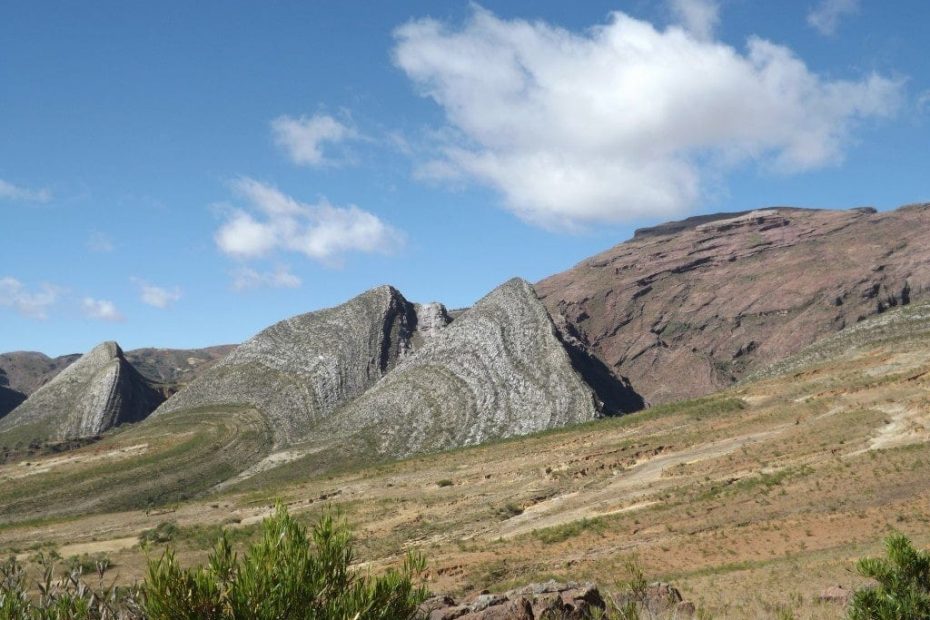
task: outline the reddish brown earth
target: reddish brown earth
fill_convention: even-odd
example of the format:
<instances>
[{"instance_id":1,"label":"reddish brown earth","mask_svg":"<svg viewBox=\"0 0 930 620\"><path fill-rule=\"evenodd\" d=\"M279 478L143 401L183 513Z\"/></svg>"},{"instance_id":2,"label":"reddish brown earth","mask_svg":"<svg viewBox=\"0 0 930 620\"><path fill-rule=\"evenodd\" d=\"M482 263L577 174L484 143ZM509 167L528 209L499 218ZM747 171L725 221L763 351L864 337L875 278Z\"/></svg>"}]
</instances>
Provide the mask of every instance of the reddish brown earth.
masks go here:
<instances>
[{"instance_id":1,"label":"reddish brown earth","mask_svg":"<svg viewBox=\"0 0 930 620\"><path fill-rule=\"evenodd\" d=\"M538 283L535 289L553 315L563 314L572 330L614 371L629 378L633 387L650 403L662 403L705 394L735 382L749 372L790 355L823 336L896 305L927 297L930 280L930 203L879 213L871 209L836 211L775 208L743 213L702 216L638 231L632 239Z\"/></svg>"}]
</instances>

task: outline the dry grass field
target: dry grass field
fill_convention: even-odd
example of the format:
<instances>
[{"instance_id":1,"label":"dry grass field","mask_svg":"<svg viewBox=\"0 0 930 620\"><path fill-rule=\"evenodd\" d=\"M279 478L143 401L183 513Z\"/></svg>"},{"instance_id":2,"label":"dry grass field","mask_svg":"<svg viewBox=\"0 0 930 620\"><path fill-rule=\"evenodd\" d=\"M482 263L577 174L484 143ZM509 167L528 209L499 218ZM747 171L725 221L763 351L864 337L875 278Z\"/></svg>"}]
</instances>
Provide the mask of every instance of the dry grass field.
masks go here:
<instances>
[{"instance_id":1,"label":"dry grass field","mask_svg":"<svg viewBox=\"0 0 930 620\"><path fill-rule=\"evenodd\" d=\"M251 412L201 412L196 419L169 419L120 431L92 444L60 454L20 455L0 467L0 552L16 554L33 565L41 553L69 557L104 553L113 561L106 578L129 582L143 576L146 555L159 554L168 537L184 562L200 561L222 528L239 544L252 535L277 498L307 521L323 510L339 510L355 529L360 564L372 570L398 562L406 548L420 548L428 557L430 586L434 591L459 593L502 588L546 578L594 580L606 588L623 579L626 563L635 558L651 579L673 582L706 618L839 618L843 608L817 599L827 585L859 586L853 563L861 556L880 553L882 538L892 531L904 532L920 546L930 545L930 307L913 306L879 315L819 344L763 374L711 397L652 408L644 412L531 436L393 462L321 465L311 446L267 459L270 433ZM272 468L248 467L262 459L279 464ZM140 536L156 540L140 550Z\"/></svg>"}]
</instances>

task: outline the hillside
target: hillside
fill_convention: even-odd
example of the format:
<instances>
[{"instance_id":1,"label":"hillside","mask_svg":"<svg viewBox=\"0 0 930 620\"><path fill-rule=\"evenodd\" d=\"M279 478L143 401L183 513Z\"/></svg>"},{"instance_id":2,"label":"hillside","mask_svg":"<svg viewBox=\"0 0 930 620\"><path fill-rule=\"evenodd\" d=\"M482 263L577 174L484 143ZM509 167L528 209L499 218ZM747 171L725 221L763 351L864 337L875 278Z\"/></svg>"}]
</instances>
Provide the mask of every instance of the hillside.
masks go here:
<instances>
[{"instance_id":1,"label":"hillside","mask_svg":"<svg viewBox=\"0 0 930 620\"><path fill-rule=\"evenodd\" d=\"M27 396L49 381L60 372L79 358L81 354L70 354L53 358L38 352L20 351L0 354L0 384Z\"/></svg>"},{"instance_id":2,"label":"hillside","mask_svg":"<svg viewBox=\"0 0 930 620\"><path fill-rule=\"evenodd\" d=\"M706 394L730 385L750 372L791 355L820 338L893 307L926 297L930 276L930 247L924 241L930 230L930 205L915 205L880 214L869 208L838 211L774 208L742 213L702 216L637 231L634 238L536 284L537 291L552 315L562 315L584 343L613 371L630 379L633 388L650 403L664 403Z\"/></svg>"},{"instance_id":3,"label":"hillside","mask_svg":"<svg viewBox=\"0 0 930 620\"><path fill-rule=\"evenodd\" d=\"M59 373L0 421L0 441L6 446L24 442L73 439L93 437L117 425L143 420L164 398L133 368L115 342L106 342L99 345Z\"/></svg>"}]
</instances>

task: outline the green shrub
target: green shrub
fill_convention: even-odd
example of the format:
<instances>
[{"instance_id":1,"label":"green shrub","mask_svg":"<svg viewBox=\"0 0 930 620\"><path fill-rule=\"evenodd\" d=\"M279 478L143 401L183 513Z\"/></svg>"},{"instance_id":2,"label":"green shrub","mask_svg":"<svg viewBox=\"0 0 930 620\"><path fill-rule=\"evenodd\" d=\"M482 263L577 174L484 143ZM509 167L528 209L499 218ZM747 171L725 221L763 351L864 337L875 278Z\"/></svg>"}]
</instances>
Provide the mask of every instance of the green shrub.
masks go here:
<instances>
[{"instance_id":1,"label":"green shrub","mask_svg":"<svg viewBox=\"0 0 930 620\"><path fill-rule=\"evenodd\" d=\"M350 569L353 558L351 539L346 526L329 515L323 516L308 532L279 503L274 514L263 522L261 539L249 546L241 558L234 552L227 536L221 536L205 567L181 568L170 547L159 559L150 559L146 581L140 586L117 588L103 584L103 571L95 564L99 577L96 587L85 580L80 570L72 570L55 580L51 561L44 565L43 577L30 589L23 566L13 557L0 564L0 620L230 620L412 620L420 603L428 596L424 588L413 583L424 569L424 560L418 555L408 555L401 571L392 570L377 578Z\"/></svg>"},{"instance_id":2,"label":"green shrub","mask_svg":"<svg viewBox=\"0 0 930 620\"><path fill-rule=\"evenodd\" d=\"M161 522L153 529L145 530L139 537L140 543L144 545L156 543L166 543L172 541L178 534L180 530L174 522Z\"/></svg>"},{"instance_id":3,"label":"green shrub","mask_svg":"<svg viewBox=\"0 0 930 620\"><path fill-rule=\"evenodd\" d=\"M930 555L926 551L916 550L909 539L903 535L897 533L886 537L885 544L887 558L862 558L856 566L860 574L878 582L877 586L866 587L856 591L850 605L848 617L852 620L917 620L930 618Z\"/></svg>"},{"instance_id":4,"label":"green shrub","mask_svg":"<svg viewBox=\"0 0 930 620\"><path fill-rule=\"evenodd\" d=\"M86 575L97 573L102 576L112 565L110 557L103 553L99 553L91 555L85 553L79 556L77 555L69 557L66 562L69 573L78 572Z\"/></svg>"},{"instance_id":5,"label":"green shrub","mask_svg":"<svg viewBox=\"0 0 930 620\"><path fill-rule=\"evenodd\" d=\"M441 479L436 482L437 486L442 487L448 487L453 486L454 482L452 480L448 479Z\"/></svg>"},{"instance_id":6,"label":"green shrub","mask_svg":"<svg viewBox=\"0 0 930 620\"><path fill-rule=\"evenodd\" d=\"M409 554L401 571L391 571L380 577L360 575L349 568L354 555L348 530L330 515L325 515L308 531L291 517L280 504L274 514L264 522L262 537L247 550L240 560L225 536L218 542L205 567L182 569L170 548L160 559L151 561L144 589L146 614L153 620L237 620L241 619L270 620L286 619L329 620L397 620L414 617L417 607L426 598L426 591L412 582L424 567L423 558Z\"/></svg>"}]
</instances>

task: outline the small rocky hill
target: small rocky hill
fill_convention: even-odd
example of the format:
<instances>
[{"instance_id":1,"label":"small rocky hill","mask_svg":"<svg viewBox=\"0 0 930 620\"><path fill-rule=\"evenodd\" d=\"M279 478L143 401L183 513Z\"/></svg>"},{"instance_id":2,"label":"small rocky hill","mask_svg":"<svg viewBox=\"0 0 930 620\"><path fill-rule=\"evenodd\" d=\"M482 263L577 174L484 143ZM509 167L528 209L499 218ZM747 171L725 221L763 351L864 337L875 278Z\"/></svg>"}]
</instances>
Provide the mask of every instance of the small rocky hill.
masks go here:
<instances>
[{"instance_id":1,"label":"small rocky hill","mask_svg":"<svg viewBox=\"0 0 930 620\"><path fill-rule=\"evenodd\" d=\"M114 342L106 342L99 345L61 372L0 421L0 434L7 433L6 438L14 436L36 440L53 439L58 440L91 437L119 424L143 420L158 405L162 398L126 359L120 347Z\"/></svg>"},{"instance_id":2,"label":"small rocky hill","mask_svg":"<svg viewBox=\"0 0 930 620\"><path fill-rule=\"evenodd\" d=\"M617 378L611 384L598 382L604 393L601 399L582 374L590 362L583 351L571 352L529 284L521 279L512 279L488 294L356 400L350 403L324 426L322 435L364 435L380 454L405 455L420 451L477 444L490 439L520 435L592 419L606 413L618 413L617 404L624 403L628 412L642 407L642 401Z\"/></svg>"},{"instance_id":3,"label":"small rocky hill","mask_svg":"<svg viewBox=\"0 0 930 620\"><path fill-rule=\"evenodd\" d=\"M779 207L750 212L707 215L637 231L634 238L538 283L535 288L552 315L562 315L573 333L612 370L629 378L633 388L651 403L669 402L705 394L730 384L754 370L787 357L822 337L871 316L927 295L930 278L930 205L923 203L880 214L869 208L844 211L822 211Z\"/></svg>"},{"instance_id":4,"label":"small rocky hill","mask_svg":"<svg viewBox=\"0 0 930 620\"><path fill-rule=\"evenodd\" d=\"M221 405L254 407L271 421L277 443L286 444L303 439L314 425L325 419L346 402L358 396L396 366L398 361L431 337L449 321L444 309L438 304L417 305L410 303L393 287L381 285L339 306L293 317L271 326L240 346L159 408L156 415L182 410Z\"/></svg>"}]
</instances>

